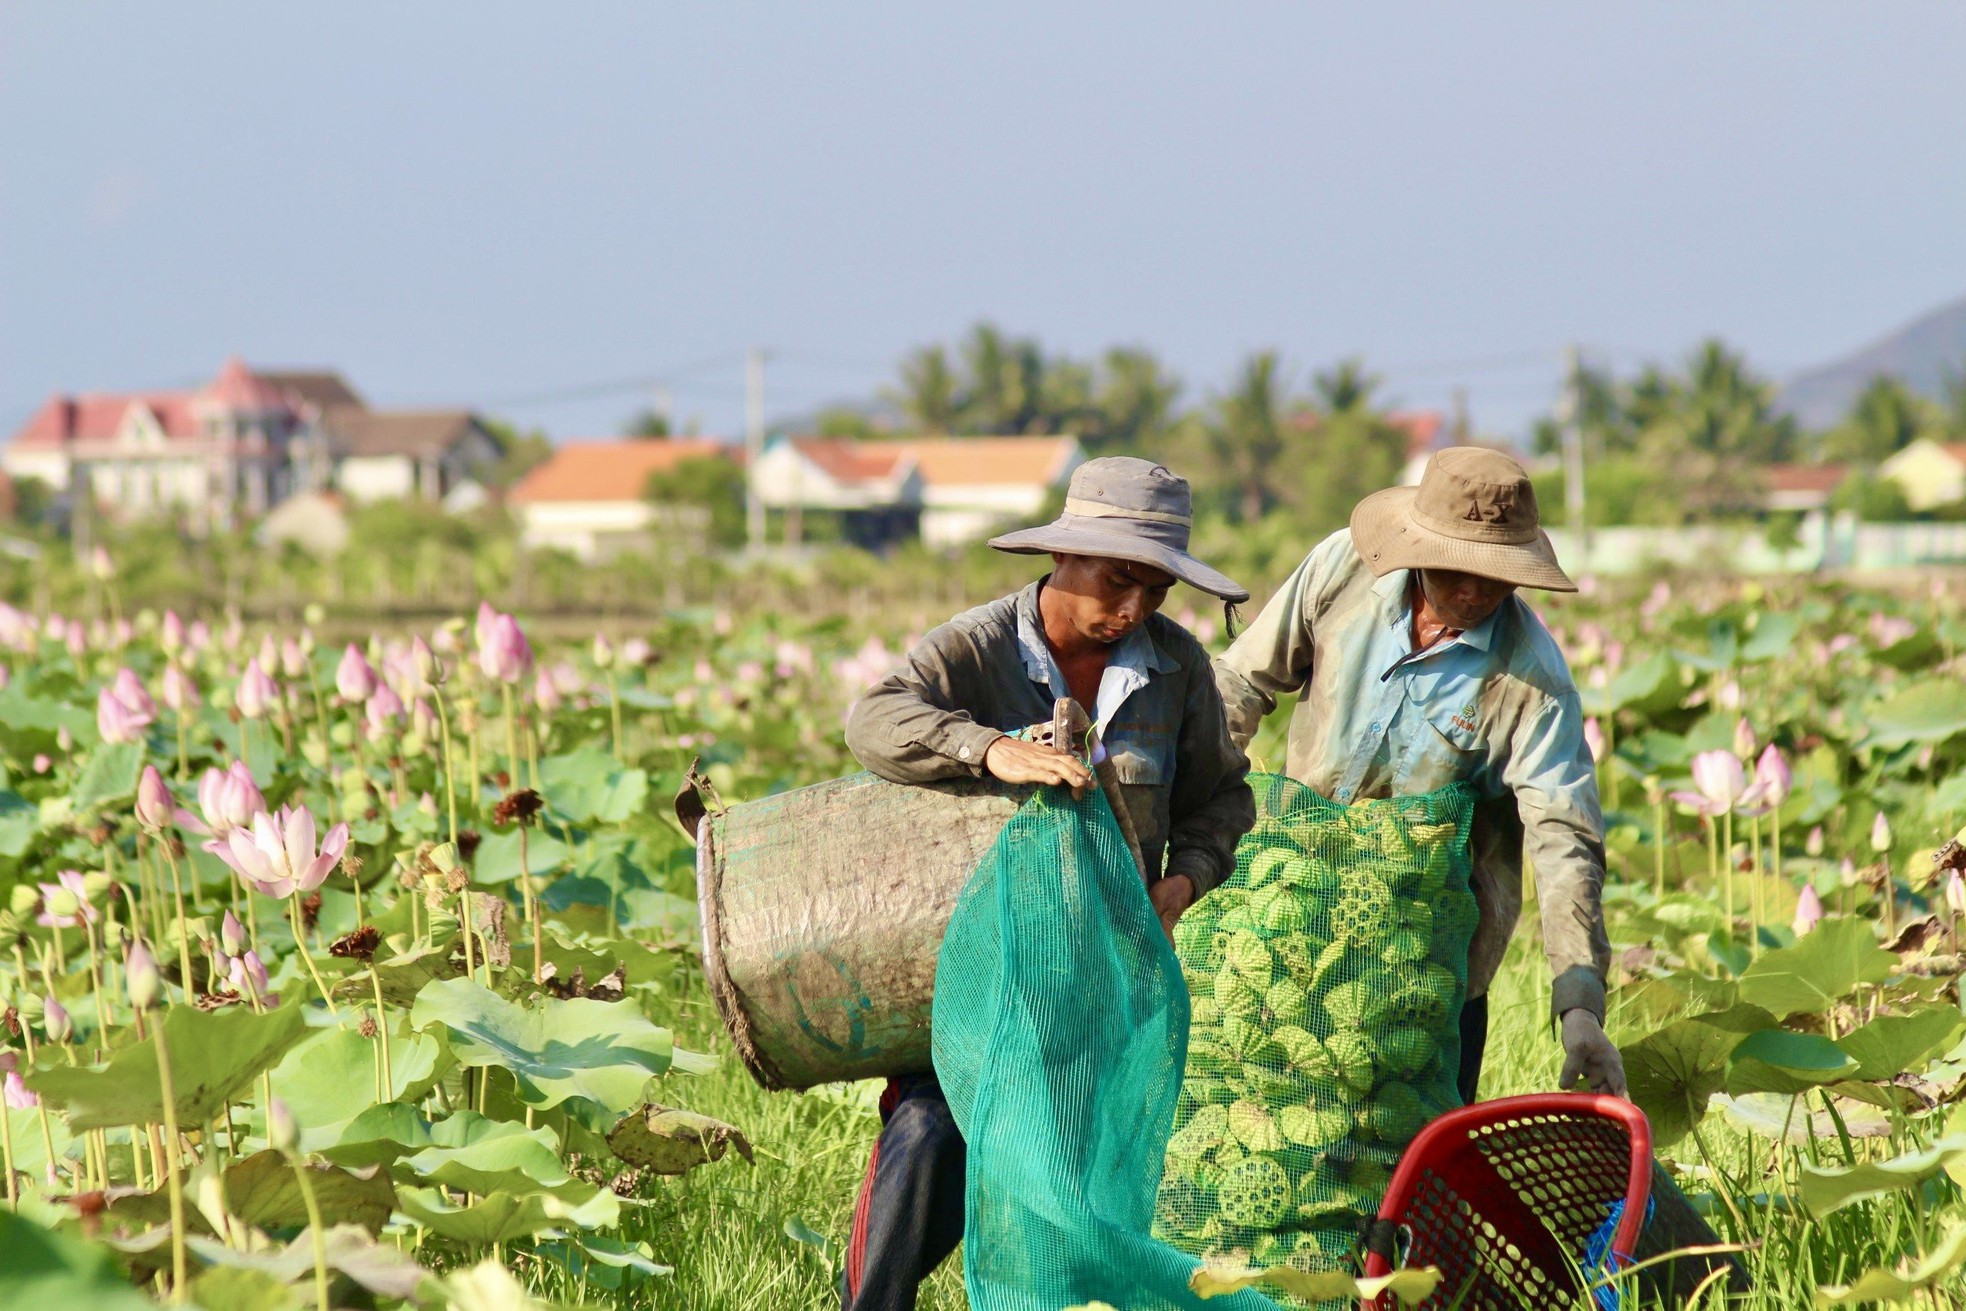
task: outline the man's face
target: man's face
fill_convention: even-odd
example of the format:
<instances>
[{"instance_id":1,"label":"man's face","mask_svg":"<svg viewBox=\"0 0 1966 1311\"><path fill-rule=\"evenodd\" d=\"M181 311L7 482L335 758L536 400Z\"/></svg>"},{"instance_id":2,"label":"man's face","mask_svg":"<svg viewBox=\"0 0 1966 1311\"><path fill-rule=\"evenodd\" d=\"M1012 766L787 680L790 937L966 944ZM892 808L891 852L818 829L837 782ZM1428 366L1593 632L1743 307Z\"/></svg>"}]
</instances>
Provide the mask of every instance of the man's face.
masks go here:
<instances>
[{"instance_id":1,"label":"man's face","mask_svg":"<svg viewBox=\"0 0 1966 1311\"><path fill-rule=\"evenodd\" d=\"M1114 559L1053 553L1056 568L1046 589L1063 602L1062 613L1077 635L1108 645L1123 639L1162 606L1175 580L1172 575L1151 565Z\"/></svg>"},{"instance_id":2,"label":"man's face","mask_svg":"<svg viewBox=\"0 0 1966 1311\"><path fill-rule=\"evenodd\" d=\"M1516 589L1514 584L1457 571L1438 569L1420 570L1422 588L1428 605L1434 613L1451 627L1463 630L1474 628L1493 614Z\"/></svg>"}]
</instances>

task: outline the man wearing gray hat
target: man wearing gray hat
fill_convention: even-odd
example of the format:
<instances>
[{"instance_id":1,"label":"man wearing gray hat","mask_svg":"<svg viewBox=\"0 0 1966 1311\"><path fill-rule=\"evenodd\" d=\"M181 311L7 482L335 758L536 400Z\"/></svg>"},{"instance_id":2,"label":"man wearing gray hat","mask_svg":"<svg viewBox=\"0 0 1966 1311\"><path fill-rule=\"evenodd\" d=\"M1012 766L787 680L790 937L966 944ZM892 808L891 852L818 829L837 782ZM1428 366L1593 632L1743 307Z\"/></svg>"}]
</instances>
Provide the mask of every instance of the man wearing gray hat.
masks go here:
<instances>
[{"instance_id":1,"label":"man wearing gray hat","mask_svg":"<svg viewBox=\"0 0 1966 1311\"><path fill-rule=\"evenodd\" d=\"M1051 718L1055 699L1070 696L1087 707L1115 770L1149 878L1149 896L1168 931L1189 905L1233 873L1235 845L1255 820L1245 754L1230 738L1208 653L1191 634L1157 612L1177 580L1231 603L1248 599L1247 591L1187 553L1192 516L1189 485L1162 466L1135 458L1101 458L1076 470L1059 520L992 540L1000 551L1051 556L1054 571L1020 591L960 615L927 634L900 669L859 699L846 726L847 745L866 768L893 781L910 784L966 776L1084 788L1094 785L1093 772L1072 753L1008 735ZM892 1080L880 1104L884 1123L856 1206L844 1273L843 1301L849 1311L913 1308L919 1283L955 1248L963 1233L966 1148L933 1075Z\"/></svg>"},{"instance_id":2,"label":"man wearing gray hat","mask_svg":"<svg viewBox=\"0 0 1966 1311\"><path fill-rule=\"evenodd\" d=\"M1461 1096L1473 1101L1486 1034L1487 994L1520 913L1523 855L1536 870L1545 951L1554 975L1552 1000L1566 1054L1560 1083L1623 1095L1622 1059L1603 1031L1609 955L1601 898L1604 870L1602 819L1577 691L1560 648L1515 590L1575 591L1540 525L1534 491L1522 466L1498 451L1454 446L1433 456L1418 487L1389 488L1359 502L1349 524L1316 547L1216 664L1234 741L1245 746L1281 696L1302 692L1289 728L1287 774L1338 802L1419 793L1465 779L1479 795L1473 832L1474 888L1480 914L1468 966L1468 1003L1462 1017Z\"/></svg>"}]
</instances>

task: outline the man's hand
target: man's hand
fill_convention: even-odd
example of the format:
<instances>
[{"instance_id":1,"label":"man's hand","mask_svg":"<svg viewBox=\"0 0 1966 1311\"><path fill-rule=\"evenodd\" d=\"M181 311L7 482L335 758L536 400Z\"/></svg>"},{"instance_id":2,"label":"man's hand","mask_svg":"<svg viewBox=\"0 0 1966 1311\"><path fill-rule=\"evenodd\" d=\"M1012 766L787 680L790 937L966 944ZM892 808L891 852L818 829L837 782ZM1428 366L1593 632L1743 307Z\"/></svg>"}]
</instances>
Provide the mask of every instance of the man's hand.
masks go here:
<instances>
[{"instance_id":1,"label":"man's hand","mask_svg":"<svg viewBox=\"0 0 1966 1311\"><path fill-rule=\"evenodd\" d=\"M1587 1009L1574 1008L1563 1012L1561 1036L1566 1055L1560 1079L1560 1090L1571 1091L1581 1081L1587 1091L1623 1097L1627 1095L1627 1086L1620 1052L1609 1039L1597 1017Z\"/></svg>"},{"instance_id":2,"label":"man's hand","mask_svg":"<svg viewBox=\"0 0 1966 1311\"><path fill-rule=\"evenodd\" d=\"M1196 889L1190 877L1184 874L1173 874L1159 880L1149 886L1150 901L1161 922L1164 931L1172 945L1174 928L1180 917L1196 901Z\"/></svg>"},{"instance_id":3,"label":"man's hand","mask_svg":"<svg viewBox=\"0 0 1966 1311\"><path fill-rule=\"evenodd\" d=\"M1000 781L1013 784L1051 784L1071 787L1076 797L1082 797L1096 783L1091 769L1074 755L1053 747L1004 736L993 740L986 752L983 763L986 772Z\"/></svg>"}]
</instances>

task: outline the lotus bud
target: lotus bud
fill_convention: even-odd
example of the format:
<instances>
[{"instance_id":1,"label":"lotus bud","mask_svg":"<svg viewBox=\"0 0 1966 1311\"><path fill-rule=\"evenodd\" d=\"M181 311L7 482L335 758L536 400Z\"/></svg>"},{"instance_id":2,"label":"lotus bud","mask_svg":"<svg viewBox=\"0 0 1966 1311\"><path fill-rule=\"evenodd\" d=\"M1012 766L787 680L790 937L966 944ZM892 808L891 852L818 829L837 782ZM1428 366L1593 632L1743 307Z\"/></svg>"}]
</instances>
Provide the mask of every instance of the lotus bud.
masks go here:
<instances>
[{"instance_id":1,"label":"lotus bud","mask_svg":"<svg viewBox=\"0 0 1966 1311\"><path fill-rule=\"evenodd\" d=\"M200 698L194 681L175 663L166 667L161 679L160 692L163 703L175 713L180 714L199 705Z\"/></svg>"},{"instance_id":2,"label":"lotus bud","mask_svg":"<svg viewBox=\"0 0 1966 1311\"><path fill-rule=\"evenodd\" d=\"M108 582L116 576L115 565L106 549L98 544L91 552L89 563L90 573L99 581Z\"/></svg>"},{"instance_id":3,"label":"lotus bud","mask_svg":"<svg viewBox=\"0 0 1966 1311\"><path fill-rule=\"evenodd\" d=\"M647 664L654 654L647 640L637 637L631 637L623 643L620 653L621 662L625 665L639 667Z\"/></svg>"},{"instance_id":4,"label":"lotus bud","mask_svg":"<svg viewBox=\"0 0 1966 1311\"><path fill-rule=\"evenodd\" d=\"M596 668L604 671L610 669L614 663L615 653L612 645L604 634L597 633L593 641L592 658Z\"/></svg>"},{"instance_id":5,"label":"lotus bud","mask_svg":"<svg viewBox=\"0 0 1966 1311\"><path fill-rule=\"evenodd\" d=\"M185 648L186 640L185 624L174 610L166 610L160 626L159 645L166 655L174 656Z\"/></svg>"},{"instance_id":6,"label":"lotus bud","mask_svg":"<svg viewBox=\"0 0 1966 1311\"><path fill-rule=\"evenodd\" d=\"M161 996L163 987L160 973L153 957L140 939L132 943L126 961L126 986L131 1003L139 1011L148 1009L155 1005Z\"/></svg>"},{"instance_id":7,"label":"lotus bud","mask_svg":"<svg viewBox=\"0 0 1966 1311\"><path fill-rule=\"evenodd\" d=\"M1816 825L1810 830L1805 842L1805 853L1812 858L1817 858L1821 857L1825 849L1824 831L1821 825Z\"/></svg>"},{"instance_id":8,"label":"lotus bud","mask_svg":"<svg viewBox=\"0 0 1966 1311\"><path fill-rule=\"evenodd\" d=\"M73 734L65 723L57 727L57 748L64 756L72 753L74 746Z\"/></svg>"},{"instance_id":9,"label":"lotus bud","mask_svg":"<svg viewBox=\"0 0 1966 1311\"><path fill-rule=\"evenodd\" d=\"M232 910L228 909L223 916L220 929L220 944L226 955L236 957L244 951L248 943L247 935L242 925Z\"/></svg>"},{"instance_id":10,"label":"lotus bud","mask_svg":"<svg viewBox=\"0 0 1966 1311\"><path fill-rule=\"evenodd\" d=\"M1819 895L1813 885L1805 885L1798 900L1798 906L1793 924L1793 930L1798 937L1806 935L1823 919L1823 906Z\"/></svg>"},{"instance_id":11,"label":"lotus bud","mask_svg":"<svg viewBox=\"0 0 1966 1311\"><path fill-rule=\"evenodd\" d=\"M532 662L532 650L516 622L510 615L498 614L493 619L486 636L480 641L479 664L487 678L509 684L517 684Z\"/></svg>"},{"instance_id":12,"label":"lotus bud","mask_svg":"<svg viewBox=\"0 0 1966 1311\"><path fill-rule=\"evenodd\" d=\"M270 631L263 635L257 651L257 657L263 669L272 670L279 667L279 648Z\"/></svg>"},{"instance_id":13,"label":"lotus bud","mask_svg":"<svg viewBox=\"0 0 1966 1311\"><path fill-rule=\"evenodd\" d=\"M1892 842L1892 832L1888 821L1883 812L1879 810L1874 819L1870 834L1870 846L1873 851L1881 854L1889 852Z\"/></svg>"},{"instance_id":14,"label":"lotus bud","mask_svg":"<svg viewBox=\"0 0 1966 1311\"><path fill-rule=\"evenodd\" d=\"M1854 887L1859 881L1858 872L1853 860L1848 857L1844 857L1839 866L1839 878L1842 887Z\"/></svg>"},{"instance_id":15,"label":"lotus bud","mask_svg":"<svg viewBox=\"0 0 1966 1311\"><path fill-rule=\"evenodd\" d=\"M426 818L435 819L439 813L439 808L432 793L425 791L421 795L417 804L417 810Z\"/></svg>"},{"instance_id":16,"label":"lotus bud","mask_svg":"<svg viewBox=\"0 0 1966 1311\"><path fill-rule=\"evenodd\" d=\"M1586 719L1583 728L1583 737L1594 764L1602 764L1606 754L1606 741L1599 721L1593 717Z\"/></svg>"},{"instance_id":17,"label":"lotus bud","mask_svg":"<svg viewBox=\"0 0 1966 1311\"><path fill-rule=\"evenodd\" d=\"M263 718L278 700L278 688L255 657L249 661L235 693L235 705L242 717L251 721Z\"/></svg>"},{"instance_id":18,"label":"lotus bud","mask_svg":"<svg viewBox=\"0 0 1966 1311\"><path fill-rule=\"evenodd\" d=\"M136 818L144 830L154 836L169 828L174 822L176 806L160 772L154 765L145 765L139 782L135 808Z\"/></svg>"},{"instance_id":19,"label":"lotus bud","mask_svg":"<svg viewBox=\"0 0 1966 1311\"><path fill-rule=\"evenodd\" d=\"M1763 798L1771 809L1779 809L1790 795L1792 784L1792 776L1785 757L1774 744L1770 743L1762 752L1755 765L1755 783L1760 787Z\"/></svg>"},{"instance_id":20,"label":"lotus bud","mask_svg":"<svg viewBox=\"0 0 1966 1311\"><path fill-rule=\"evenodd\" d=\"M411 647L413 663L418 677L428 686L435 687L442 685L448 675L443 662L425 639L420 634L413 638Z\"/></svg>"},{"instance_id":21,"label":"lotus bud","mask_svg":"<svg viewBox=\"0 0 1966 1311\"><path fill-rule=\"evenodd\" d=\"M230 962L229 979L236 991L264 999L267 995L269 978L267 970L256 951L248 950L242 955L236 957Z\"/></svg>"},{"instance_id":22,"label":"lotus bud","mask_svg":"<svg viewBox=\"0 0 1966 1311\"><path fill-rule=\"evenodd\" d=\"M279 661L283 676L291 680L299 680L307 673L307 656L298 641L290 637L283 640L280 647Z\"/></svg>"},{"instance_id":23,"label":"lotus bud","mask_svg":"<svg viewBox=\"0 0 1966 1311\"><path fill-rule=\"evenodd\" d=\"M220 637L221 646L229 653L238 653L244 641L244 630L237 612L228 615L226 625Z\"/></svg>"},{"instance_id":24,"label":"lotus bud","mask_svg":"<svg viewBox=\"0 0 1966 1311\"><path fill-rule=\"evenodd\" d=\"M49 1040L59 1044L65 1044L73 1034L73 1024L70 1015L57 999L51 994L44 1000L41 1025Z\"/></svg>"},{"instance_id":25,"label":"lotus bud","mask_svg":"<svg viewBox=\"0 0 1966 1311\"><path fill-rule=\"evenodd\" d=\"M41 895L37 888L30 884L23 883L14 885L9 895L9 908L15 916L24 917L34 912L40 902Z\"/></svg>"},{"instance_id":26,"label":"lotus bud","mask_svg":"<svg viewBox=\"0 0 1966 1311\"><path fill-rule=\"evenodd\" d=\"M1948 906L1955 916L1966 916L1966 880L1958 869L1951 869L1948 874L1944 887L1944 895Z\"/></svg>"},{"instance_id":27,"label":"lotus bud","mask_svg":"<svg viewBox=\"0 0 1966 1311\"><path fill-rule=\"evenodd\" d=\"M290 1110L284 1100L275 1095L268 1103L266 1119L268 1145L284 1154L291 1154L296 1150L299 1140L298 1128Z\"/></svg>"},{"instance_id":28,"label":"lotus bud","mask_svg":"<svg viewBox=\"0 0 1966 1311\"><path fill-rule=\"evenodd\" d=\"M377 680L372 668L360 649L351 642L346 647L335 676L336 687L343 700L352 704L365 702L375 691Z\"/></svg>"},{"instance_id":29,"label":"lotus bud","mask_svg":"<svg viewBox=\"0 0 1966 1311\"><path fill-rule=\"evenodd\" d=\"M534 688L534 700L543 713L550 716L557 712L563 702L563 697L546 669L542 667L537 672Z\"/></svg>"},{"instance_id":30,"label":"lotus bud","mask_svg":"<svg viewBox=\"0 0 1966 1311\"><path fill-rule=\"evenodd\" d=\"M1745 760L1754 758L1758 744L1753 728L1748 719L1744 716L1738 720L1734 728L1733 747L1735 754Z\"/></svg>"}]
</instances>

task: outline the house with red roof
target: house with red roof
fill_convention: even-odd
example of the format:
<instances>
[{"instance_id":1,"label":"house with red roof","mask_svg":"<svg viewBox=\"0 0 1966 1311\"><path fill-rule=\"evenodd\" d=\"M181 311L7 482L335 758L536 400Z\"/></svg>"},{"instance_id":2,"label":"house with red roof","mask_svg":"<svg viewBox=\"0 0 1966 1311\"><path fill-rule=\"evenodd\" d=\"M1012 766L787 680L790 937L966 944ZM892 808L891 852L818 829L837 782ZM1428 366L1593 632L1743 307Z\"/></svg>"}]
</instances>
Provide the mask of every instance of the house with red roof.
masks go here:
<instances>
[{"instance_id":1,"label":"house with red roof","mask_svg":"<svg viewBox=\"0 0 1966 1311\"><path fill-rule=\"evenodd\" d=\"M548 460L532 469L512 490L506 500L520 519L522 540L528 547L564 549L584 561L604 560L625 552L645 552L657 547L660 533L692 550L704 549L710 513L704 507L657 505L646 497L650 478L696 458L741 460L741 450L729 443L709 438L573 440L560 445Z\"/></svg>"},{"instance_id":2,"label":"house with red roof","mask_svg":"<svg viewBox=\"0 0 1966 1311\"><path fill-rule=\"evenodd\" d=\"M11 479L36 478L73 499L85 496L101 511L126 518L178 511L198 531L259 517L298 492L336 489L355 500L417 495L439 501L501 455L501 443L476 417L464 411L404 412L372 410L336 372L255 370L235 355L210 382L192 389L54 395L15 433L0 454L0 467Z\"/></svg>"}]
</instances>

